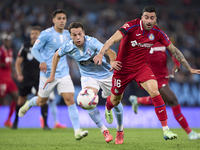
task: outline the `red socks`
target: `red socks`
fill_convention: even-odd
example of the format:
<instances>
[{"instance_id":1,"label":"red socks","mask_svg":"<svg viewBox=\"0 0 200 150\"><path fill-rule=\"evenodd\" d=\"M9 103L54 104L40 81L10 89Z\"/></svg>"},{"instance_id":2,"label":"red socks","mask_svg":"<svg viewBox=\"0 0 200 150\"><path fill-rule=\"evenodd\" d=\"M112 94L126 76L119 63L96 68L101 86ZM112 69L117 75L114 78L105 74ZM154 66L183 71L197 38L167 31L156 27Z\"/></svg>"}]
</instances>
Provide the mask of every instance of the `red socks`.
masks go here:
<instances>
[{"instance_id":1,"label":"red socks","mask_svg":"<svg viewBox=\"0 0 200 150\"><path fill-rule=\"evenodd\" d=\"M11 101L10 108L10 110L9 115L7 120L10 120L13 113L15 111L16 103L15 101Z\"/></svg>"},{"instance_id":2,"label":"red socks","mask_svg":"<svg viewBox=\"0 0 200 150\"><path fill-rule=\"evenodd\" d=\"M180 125L187 133L188 134L192 131L188 124L186 119L181 112L180 103L179 105L172 107L172 110L175 118Z\"/></svg>"},{"instance_id":3,"label":"red socks","mask_svg":"<svg viewBox=\"0 0 200 150\"><path fill-rule=\"evenodd\" d=\"M152 98L153 103L154 105L155 111L158 117L158 118L161 122L162 126L167 126L167 118L168 120L167 116L165 104L161 96L162 95L158 95L158 96Z\"/></svg>"},{"instance_id":4,"label":"red socks","mask_svg":"<svg viewBox=\"0 0 200 150\"><path fill-rule=\"evenodd\" d=\"M114 106L111 102L110 100L111 96L107 97L106 109L107 108L109 110L111 110Z\"/></svg>"},{"instance_id":5,"label":"red socks","mask_svg":"<svg viewBox=\"0 0 200 150\"><path fill-rule=\"evenodd\" d=\"M145 96L147 97L138 97L137 100L138 104L149 105L153 105L153 104L152 100L150 96Z\"/></svg>"}]
</instances>

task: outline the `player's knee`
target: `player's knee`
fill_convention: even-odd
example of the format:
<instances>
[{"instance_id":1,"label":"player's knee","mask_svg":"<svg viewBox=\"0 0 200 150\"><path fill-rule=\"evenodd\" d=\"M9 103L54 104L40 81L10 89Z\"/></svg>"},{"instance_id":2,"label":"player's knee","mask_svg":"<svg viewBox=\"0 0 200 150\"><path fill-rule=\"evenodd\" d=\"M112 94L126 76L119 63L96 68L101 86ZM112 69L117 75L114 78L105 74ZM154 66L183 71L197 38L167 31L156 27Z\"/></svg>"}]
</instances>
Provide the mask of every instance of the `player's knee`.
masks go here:
<instances>
[{"instance_id":1,"label":"player's knee","mask_svg":"<svg viewBox=\"0 0 200 150\"><path fill-rule=\"evenodd\" d=\"M160 94L158 90L156 89L152 89L154 90L151 90L149 94L150 94L151 97L155 97L159 95Z\"/></svg>"}]
</instances>

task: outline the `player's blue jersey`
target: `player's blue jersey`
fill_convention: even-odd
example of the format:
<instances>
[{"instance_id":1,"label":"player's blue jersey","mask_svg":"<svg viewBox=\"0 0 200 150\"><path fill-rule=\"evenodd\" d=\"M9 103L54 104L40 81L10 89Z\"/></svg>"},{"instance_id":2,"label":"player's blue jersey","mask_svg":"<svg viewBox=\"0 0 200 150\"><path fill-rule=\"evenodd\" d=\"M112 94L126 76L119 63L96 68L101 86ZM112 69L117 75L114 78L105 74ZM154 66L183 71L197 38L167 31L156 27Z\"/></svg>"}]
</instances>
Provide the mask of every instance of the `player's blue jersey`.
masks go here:
<instances>
[{"instance_id":1,"label":"player's blue jersey","mask_svg":"<svg viewBox=\"0 0 200 150\"><path fill-rule=\"evenodd\" d=\"M70 36L69 32L68 30L64 30L63 33L59 33L55 31L54 27L50 27L52 28L47 28L46 30L42 31L35 43L32 49L32 51L39 51L42 57L47 65L47 69L46 73L42 73L44 72L40 71L40 76L43 77L50 77L52 63L52 59L56 51L62 44L71 39ZM62 57L59 62L56 70L55 77L55 78L59 78L69 75L69 67L67 63L66 57ZM37 59L36 55L35 58Z\"/></svg>"},{"instance_id":2,"label":"player's blue jersey","mask_svg":"<svg viewBox=\"0 0 200 150\"><path fill-rule=\"evenodd\" d=\"M93 61L94 56L97 55L103 46L104 45L95 38L89 36L85 36L85 41L82 50L81 50L76 46L74 45L72 40L69 41L63 44L58 50L58 52L59 56L63 56L67 54L74 59L75 59L78 65L80 70L81 76L88 77L90 77L98 79L103 79L108 77L113 73L109 71L111 67L109 63L107 63L105 57L103 57L102 64L103 65L95 65Z\"/></svg>"}]
</instances>

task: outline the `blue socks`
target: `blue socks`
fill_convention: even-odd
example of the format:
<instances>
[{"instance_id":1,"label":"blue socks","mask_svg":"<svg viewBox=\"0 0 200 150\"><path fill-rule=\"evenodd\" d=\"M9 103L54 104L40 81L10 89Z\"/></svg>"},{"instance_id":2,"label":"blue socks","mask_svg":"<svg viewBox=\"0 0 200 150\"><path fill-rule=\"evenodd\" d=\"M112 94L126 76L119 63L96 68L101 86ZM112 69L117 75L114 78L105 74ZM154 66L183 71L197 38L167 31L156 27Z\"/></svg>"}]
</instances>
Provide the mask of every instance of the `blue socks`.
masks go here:
<instances>
[{"instance_id":1,"label":"blue socks","mask_svg":"<svg viewBox=\"0 0 200 150\"><path fill-rule=\"evenodd\" d=\"M101 118L100 113L97 107L93 108L95 109L87 110L87 111L89 115L94 122L99 128L103 126L104 125Z\"/></svg>"},{"instance_id":2,"label":"blue socks","mask_svg":"<svg viewBox=\"0 0 200 150\"><path fill-rule=\"evenodd\" d=\"M116 118L117 122L118 125L122 125L123 123L123 106L121 102L119 104L113 108L113 111Z\"/></svg>"},{"instance_id":3,"label":"blue socks","mask_svg":"<svg viewBox=\"0 0 200 150\"><path fill-rule=\"evenodd\" d=\"M34 96L33 99L32 97L28 104L29 108L33 106L37 106L36 99L37 101L38 96Z\"/></svg>"},{"instance_id":4,"label":"blue socks","mask_svg":"<svg viewBox=\"0 0 200 150\"><path fill-rule=\"evenodd\" d=\"M76 104L74 104L69 106L68 105L68 110L69 116L73 126L74 132L76 129L80 129L80 125L79 120L78 110L76 106Z\"/></svg>"},{"instance_id":5,"label":"blue socks","mask_svg":"<svg viewBox=\"0 0 200 150\"><path fill-rule=\"evenodd\" d=\"M48 99L48 104L49 106L54 119L55 124L57 121L58 123L58 113L56 101L55 99L51 101L49 100Z\"/></svg>"}]
</instances>

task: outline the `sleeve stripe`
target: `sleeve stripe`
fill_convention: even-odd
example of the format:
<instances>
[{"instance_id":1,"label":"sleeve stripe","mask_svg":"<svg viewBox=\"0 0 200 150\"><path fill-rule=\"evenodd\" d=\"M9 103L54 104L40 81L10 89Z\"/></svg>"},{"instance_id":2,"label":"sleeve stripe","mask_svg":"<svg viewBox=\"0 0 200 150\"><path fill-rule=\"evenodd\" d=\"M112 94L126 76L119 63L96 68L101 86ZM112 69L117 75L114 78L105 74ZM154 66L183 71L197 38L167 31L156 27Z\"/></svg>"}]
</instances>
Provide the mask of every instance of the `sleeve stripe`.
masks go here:
<instances>
[{"instance_id":1,"label":"sleeve stripe","mask_svg":"<svg viewBox=\"0 0 200 150\"><path fill-rule=\"evenodd\" d=\"M161 33L162 33L168 43L170 43L170 42L167 38L165 34L161 31L157 29L153 28L152 29Z\"/></svg>"},{"instance_id":2,"label":"sleeve stripe","mask_svg":"<svg viewBox=\"0 0 200 150\"><path fill-rule=\"evenodd\" d=\"M24 44L23 44L20 49L18 53L20 54L24 48Z\"/></svg>"}]
</instances>

